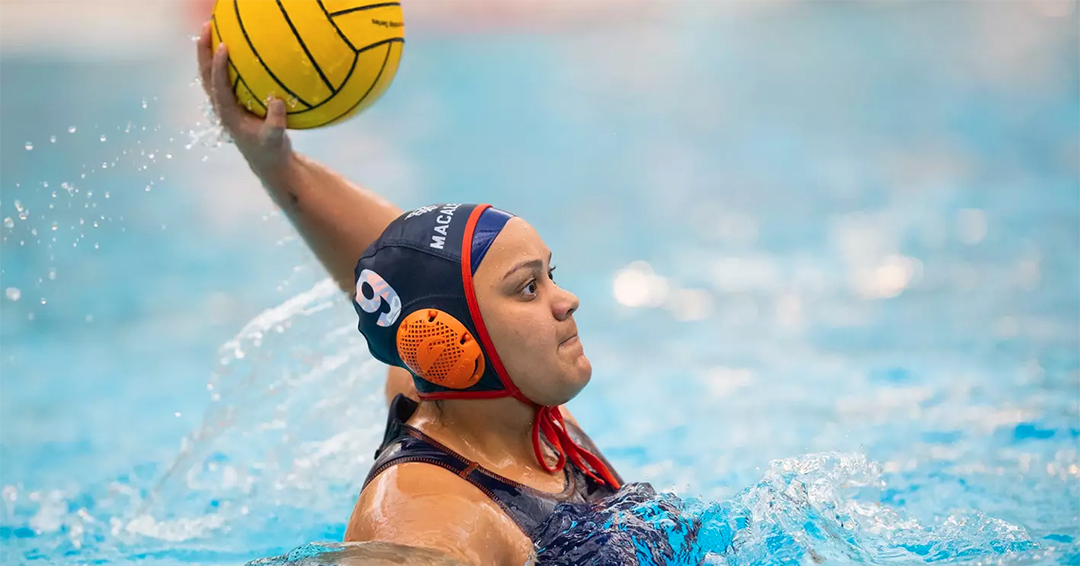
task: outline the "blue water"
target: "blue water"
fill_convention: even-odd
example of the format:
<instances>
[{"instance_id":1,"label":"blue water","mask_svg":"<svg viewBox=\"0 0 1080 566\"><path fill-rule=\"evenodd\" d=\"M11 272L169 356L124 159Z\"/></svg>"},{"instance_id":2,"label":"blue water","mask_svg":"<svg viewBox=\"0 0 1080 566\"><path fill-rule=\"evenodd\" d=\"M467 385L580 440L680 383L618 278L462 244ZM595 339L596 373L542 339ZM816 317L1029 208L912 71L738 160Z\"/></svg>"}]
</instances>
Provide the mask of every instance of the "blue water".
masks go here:
<instances>
[{"instance_id":1,"label":"blue water","mask_svg":"<svg viewBox=\"0 0 1080 566\"><path fill-rule=\"evenodd\" d=\"M623 476L639 483L599 510L564 509L552 519L540 557L553 565L615 561L686 564L939 563L1080 564L1080 10L1056 17L1026 3L827 4L759 6L679 2L660 18L582 22L561 34L412 35L395 85L369 113L338 128L295 135L295 145L408 208L435 201L488 201L527 217L554 250L561 284L580 294L582 339L595 369L593 382L570 407ZM207 129L187 38L180 29L163 54L119 60L2 56L2 160L0 302L0 562L38 564L238 564L316 543L339 541L383 424L382 370L367 354L348 306L230 147L191 139Z\"/></svg>"}]
</instances>

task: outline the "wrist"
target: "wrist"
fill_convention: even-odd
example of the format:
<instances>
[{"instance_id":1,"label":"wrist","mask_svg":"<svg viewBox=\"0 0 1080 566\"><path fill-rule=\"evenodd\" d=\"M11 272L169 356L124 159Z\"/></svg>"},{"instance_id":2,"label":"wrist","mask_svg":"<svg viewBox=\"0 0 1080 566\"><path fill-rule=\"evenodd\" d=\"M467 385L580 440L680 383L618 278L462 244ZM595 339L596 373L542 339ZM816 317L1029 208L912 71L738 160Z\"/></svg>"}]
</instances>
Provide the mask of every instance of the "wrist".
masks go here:
<instances>
[{"instance_id":1,"label":"wrist","mask_svg":"<svg viewBox=\"0 0 1080 566\"><path fill-rule=\"evenodd\" d=\"M259 160L249 159L248 163L251 170L257 176L272 198L279 206L283 206L292 199L286 197L295 197L295 191L303 185L301 178L304 165L298 154L290 150L267 159Z\"/></svg>"},{"instance_id":2,"label":"wrist","mask_svg":"<svg viewBox=\"0 0 1080 566\"><path fill-rule=\"evenodd\" d=\"M245 157L250 169L265 183L276 183L293 175L301 164L296 153L289 149L267 156L259 156Z\"/></svg>"}]
</instances>

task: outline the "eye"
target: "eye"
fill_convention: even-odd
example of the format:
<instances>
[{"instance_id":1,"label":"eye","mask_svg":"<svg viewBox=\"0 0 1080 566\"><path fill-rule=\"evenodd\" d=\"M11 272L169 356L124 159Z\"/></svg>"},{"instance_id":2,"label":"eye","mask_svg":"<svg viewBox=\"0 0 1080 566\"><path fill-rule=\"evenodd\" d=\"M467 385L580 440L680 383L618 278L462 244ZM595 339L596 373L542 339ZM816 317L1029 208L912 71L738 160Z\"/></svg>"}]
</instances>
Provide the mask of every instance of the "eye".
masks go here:
<instances>
[{"instance_id":1,"label":"eye","mask_svg":"<svg viewBox=\"0 0 1080 566\"><path fill-rule=\"evenodd\" d=\"M551 265L548 271L548 276L550 280L554 283L555 281L553 274L557 266L553 265Z\"/></svg>"},{"instance_id":2,"label":"eye","mask_svg":"<svg viewBox=\"0 0 1080 566\"><path fill-rule=\"evenodd\" d=\"M537 284L535 279L531 279L522 289L522 293L529 296L535 296L537 291Z\"/></svg>"}]
</instances>

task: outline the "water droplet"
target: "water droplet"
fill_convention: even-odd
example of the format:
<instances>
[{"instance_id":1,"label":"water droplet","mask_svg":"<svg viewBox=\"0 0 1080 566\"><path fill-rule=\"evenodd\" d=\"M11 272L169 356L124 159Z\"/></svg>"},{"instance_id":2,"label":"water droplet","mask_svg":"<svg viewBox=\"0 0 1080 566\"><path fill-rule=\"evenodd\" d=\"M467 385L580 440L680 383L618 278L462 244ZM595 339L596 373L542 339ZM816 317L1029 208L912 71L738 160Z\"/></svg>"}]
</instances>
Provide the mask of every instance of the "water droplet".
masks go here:
<instances>
[{"instance_id":1,"label":"water droplet","mask_svg":"<svg viewBox=\"0 0 1080 566\"><path fill-rule=\"evenodd\" d=\"M98 221L93 221L92 225L93 225L94 228L98 227Z\"/></svg>"},{"instance_id":2,"label":"water droplet","mask_svg":"<svg viewBox=\"0 0 1080 566\"><path fill-rule=\"evenodd\" d=\"M20 300L21 296L21 289L14 287L10 287L5 290L6 297L12 301L16 301Z\"/></svg>"},{"instance_id":3,"label":"water droplet","mask_svg":"<svg viewBox=\"0 0 1080 566\"><path fill-rule=\"evenodd\" d=\"M9 229L14 227L14 220L10 217L6 217L4 220L4 226Z\"/></svg>"},{"instance_id":4,"label":"water droplet","mask_svg":"<svg viewBox=\"0 0 1080 566\"><path fill-rule=\"evenodd\" d=\"M22 205L19 200L14 200L14 204L18 212L22 212L24 209Z\"/></svg>"},{"instance_id":5,"label":"water droplet","mask_svg":"<svg viewBox=\"0 0 1080 566\"><path fill-rule=\"evenodd\" d=\"M56 143L57 138L55 135L51 135L49 138L49 142L52 143Z\"/></svg>"},{"instance_id":6,"label":"water droplet","mask_svg":"<svg viewBox=\"0 0 1080 566\"><path fill-rule=\"evenodd\" d=\"M110 194L107 190L104 194L104 198L108 199L110 198Z\"/></svg>"},{"instance_id":7,"label":"water droplet","mask_svg":"<svg viewBox=\"0 0 1080 566\"><path fill-rule=\"evenodd\" d=\"M153 160L155 159L155 155L154 153L150 153L148 156L149 159Z\"/></svg>"},{"instance_id":8,"label":"water droplet","mask_svg":"<svg viewBox=\"0 0 1080 566\"><path fill-rule=\"evenodd\" d=\"M45 305L47 304L47 302L45 298L43 296L40 300L40 304Z\"/></svg>"},{"instance_id":9,"label":"water droplet","mask_svg":"<svg viewBox=\"0 0 1080 566\"><path fill-rule=\"evenodd\" d=\"M207 162L209 157L210 156L203 156L201 160L203 162Z\"/></svg>"},{"instance_id":10,"label":"water droplet","mask_svg":"<svg viewBox=\"0 0 1080 566\"><path fill-rule=\"evenodd\" d=\"M50 268L48 271L48 279L51 280L55 280L57 275L57 271L56 268Z\"/></svg>"},{"instance_id":11,"label":"water droplet","mask_svg":"<svg viewBox=\"0 0 1080 566\"><path fill-rule=\"evenodd\" d=\"M33 236L37 236L38 234L36 227L35 228L31 228L31 235Z\"/></svg>"},{"instance_id":12,"label":"water droplet","mask_svg":"<svg viewBox=\"0 0 1080 566\"><path fill-rule=\"evenodd\" d=\"M76 132L77 130L76 126L70 126L67 130L69 134L72 134Z\"/></svg>"},{"instance_id":13,"label":"water droplet","mask_svg":"<svg viewBox=\"0 0 1080 566\"><path fill-rule=\"evenodd\" d=\"M53 231L57 231L58 229L58 223L55 221L53 221L51 226L51 230Z\"/></svg>"},{"instance_id":14,"label":"water droplet","mask_svg":"<svg viewBox=\"0 0 1080 566\"><path fill-rule=\"evenodd\" d=\"M106 169L108 168L108 164L104 162L103 162L101 166L102 169Z\"/></svg>"},{"instance_id":15,"label":"water droplet","mask_svg":"<svg viewBox=\"0 0 1080 566\"><path fill-rule=\"evenodd\" d=\"M32 142L27 141L24 146L27 151L32 151L34 146L33 146Z\"/></svg>"},{"instance_id":16,"label":"water droplet","mask_svg":"<svg viewBox=\"0 0 1080 566\"><path fill-rule=\"evenodd\" d=\"M143 99L141 105L143 109L146 109L148 106L147 100L145 99Z\"/></svg>"},{"instance_id":17,"label":"water droplet","mask_svg":"<svg viewBox=\"0 0 1080 566\"><path fill-rule=\"evenodd\" d=\"M166 159L172 159L173 155L170 153L166 153L165 156Z\"/></svg>"},{"instance_id":18,"label":"water droplet","mask_svg":"<svg viewBox=\"0 0 1080 566\"><path fill-rule=\"evenodd\" d=\"M94 249L99 249L99 244L97 243L94 244Z\"/></svg>"},{"instance_id":19,"label":"water droplet","mask_svg":"<svg viewBox=\"0 0 1080 566\"><path fill-rule=\"evenodd\" d=\"M107 137L103 134L99 137L100 142L104 142L107 141Z\"/></svg>"},{"instance_id":20,"label":"water droplet","mask_svg":"<svg viewBox=\"0 0 1080 566\"><path fill-rule=\"evenodd\" d=\"M49 183L47 181L43 181L42 184L43 188L47 188L49 187Z\"/></svg>"},{"instance_id":21,"label":"water droplet","mask_svg":"<svg viewBox=\"0 0 1080 566\"><path fill-rule=\"evenodd\" d=\"M151 187L152 186L148 185L145 188L146 193L151 191Z\"/></svg>"}]
</instances>

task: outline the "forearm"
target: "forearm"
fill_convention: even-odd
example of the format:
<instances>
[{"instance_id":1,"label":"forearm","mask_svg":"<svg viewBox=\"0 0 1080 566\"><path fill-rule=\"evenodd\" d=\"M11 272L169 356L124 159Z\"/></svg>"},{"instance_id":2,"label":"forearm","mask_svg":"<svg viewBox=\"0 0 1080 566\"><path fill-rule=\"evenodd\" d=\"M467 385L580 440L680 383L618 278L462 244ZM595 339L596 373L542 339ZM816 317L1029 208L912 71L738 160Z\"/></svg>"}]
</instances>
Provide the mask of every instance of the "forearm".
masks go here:
<instances>
[{"instance_id":1,"label":"forearm","mask_svg":"<svg viewBox=\"0 0 1080 566\"><path fill-rule=\"evenodd\" d=\"M252 165L252 169L259 177L274 201L281 207L323 265L343 290L351 294L354 288L354 270L357 261L364 251L402 211L395 205L373 192L351 182L327 167L309 158L292 152L289 157L271 166Z\"/></svg>"}]
</instances>

